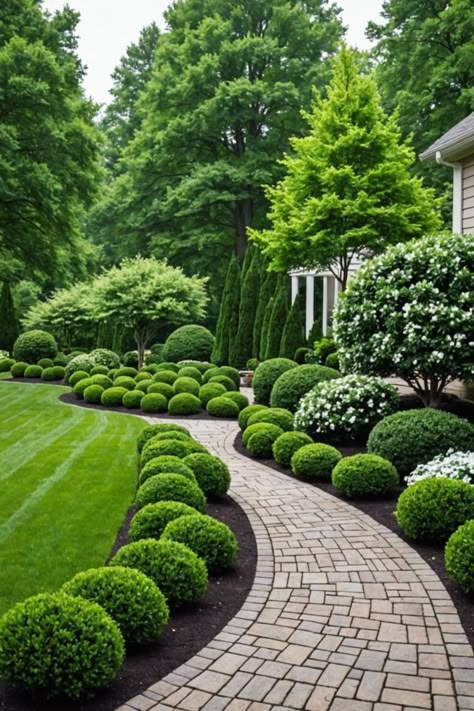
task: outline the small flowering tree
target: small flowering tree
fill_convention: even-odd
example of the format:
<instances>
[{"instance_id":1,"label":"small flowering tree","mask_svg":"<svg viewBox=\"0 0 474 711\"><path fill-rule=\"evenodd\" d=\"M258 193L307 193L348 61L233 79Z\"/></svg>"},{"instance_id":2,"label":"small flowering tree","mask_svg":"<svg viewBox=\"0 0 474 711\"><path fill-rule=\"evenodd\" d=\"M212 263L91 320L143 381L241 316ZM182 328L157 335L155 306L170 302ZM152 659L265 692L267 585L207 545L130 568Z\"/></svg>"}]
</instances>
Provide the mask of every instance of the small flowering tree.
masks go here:
<instances>
[{"instance_id":1,"label":"small flowering tree","mask_svg":"<svg viewBox=\"0 0 474 711\"><path fill-rule=\"evenodd\" d=\"M456 379L467 380L474 377L474 235L446 235L427 237L391 247L386 253L367 262L355 276L339 302L334 319L334 331L343 371L383 376L398 376L410 385L426 406L438 407L445 386Z\"/></svg>"}]
</instances>

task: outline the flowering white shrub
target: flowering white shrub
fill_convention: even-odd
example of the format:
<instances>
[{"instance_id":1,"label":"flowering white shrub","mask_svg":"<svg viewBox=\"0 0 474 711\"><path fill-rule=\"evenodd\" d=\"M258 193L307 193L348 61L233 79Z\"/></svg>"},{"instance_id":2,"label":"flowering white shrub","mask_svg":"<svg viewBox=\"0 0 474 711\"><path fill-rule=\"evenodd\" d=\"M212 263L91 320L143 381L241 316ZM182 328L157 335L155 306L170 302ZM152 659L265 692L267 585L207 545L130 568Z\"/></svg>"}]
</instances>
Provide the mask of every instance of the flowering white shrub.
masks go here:
<instances>
[{"instance_id":1,"label":"flowering white shrub","mask_svg":"<svg viewBox=\"0 0 474 711\"><path fill-rule=\"evenodd\" d=\"M354 277L339 302L334 319L334 332L343 372L356 372L382 376L397 375L412 386L425 405L438 406L443 389L454 379L469 380L474 377L474 235L457 235L432 236L391 247L382 255L367 262Z\"/></svg>"},{"instance_id":2,"label":"flowering white shrub","mask_svg":"<svg viewBox=\"0 0 474 711\"><path fill-rule=\"evenodd\" d=\"M445 454L439 455L427 463L419 465L414 470L405 480L408 486L409 486L421 480L431 478L447 478L461 480L470 484L474 484L474 452L455 451L451 449Z\"/></svg>"},{"instance_id":3,"label":"flowering white shrub","mask_svg":"<svg viewBox=\"0 0 474 711\"><path fill-rule=\"evenodd\" d=\"M353 439L365 436L376 423L396 410L399 402L398 389L379 378L367 376L349 375L339 378L323 382L317 385L300 400L294 422L294 429L307 432L313 437L320 435L333 439Z\"/></svg>"}]
</instances>

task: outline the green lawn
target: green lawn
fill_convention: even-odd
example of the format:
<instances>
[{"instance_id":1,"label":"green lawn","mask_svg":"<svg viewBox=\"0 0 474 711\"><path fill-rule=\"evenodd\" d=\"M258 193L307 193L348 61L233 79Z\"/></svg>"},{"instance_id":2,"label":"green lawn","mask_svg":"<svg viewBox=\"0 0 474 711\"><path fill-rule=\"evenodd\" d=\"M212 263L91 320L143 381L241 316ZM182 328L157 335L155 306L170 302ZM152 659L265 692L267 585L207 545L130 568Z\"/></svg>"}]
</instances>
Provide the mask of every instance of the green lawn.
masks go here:
<instances>
[{"instance_id":1,"label":"green lawn","mask_svg":"<svg viewBox=\"0 0 474 711\"><path fill-rule=\"evenodd\" d=\"M63 404L57 397L70 389L52 385L0 382L0 571L0 614L18 601L38 592L54 590L79 570L101 565L105 562L134 495L136 484L136 438L145 423L136 417L106 411L90 410Z\"/></svg>"}]
</instances>

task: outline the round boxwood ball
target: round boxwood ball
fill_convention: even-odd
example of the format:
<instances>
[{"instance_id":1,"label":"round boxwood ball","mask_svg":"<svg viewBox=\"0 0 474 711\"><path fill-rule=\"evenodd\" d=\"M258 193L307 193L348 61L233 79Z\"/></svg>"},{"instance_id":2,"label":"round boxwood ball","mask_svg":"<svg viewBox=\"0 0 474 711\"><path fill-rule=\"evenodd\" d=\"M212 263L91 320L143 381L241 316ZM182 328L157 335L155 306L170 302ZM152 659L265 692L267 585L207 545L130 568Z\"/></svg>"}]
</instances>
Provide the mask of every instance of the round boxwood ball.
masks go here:
<instances>
[{"instance_id":1,"label":"round boxwood ball","mask_svg":"<svg viewBox=\"0 0 474 711\"><path fill-rule=\"evenodd\" d=\"M272 446L272 451L273 457L277 463L285 467L289 467L291 463L291 459L294 453L306 445L314 443L310 436L303 432L292 431L290 432L285 432L276 439Z\"/></svg>"},{"instance_id":2,"label":"round boxwood ball","mask_svg":"<svg viewBox=\"0 0 474 711\"><path fill-rule=\"evenodd\" d=\"M140 487L148 478L164 473L180 474L197 484L197 480L191 468L183 462L185 461L175 456L169 455L164 455L152 459L147 462L140 471L139 480Z\"/></svg>"},{"instance_id":3,"label":"round boxwood ball","mask_svg":"<svg viewBox=\"0 0 474 711\"><path fill-rule=\"evenodd\" d=\"M233 367L229 366L221 366L218 370L218 374L229 378L233 380L237 389L239 389L240 385L240 374L239 370Z\"/></svg>"},{"instance_id":4,"label":"round boxwood ball","mask_svg":"<svg viewBox=\"0 0 474 711\"><path fill-rule=\"evenodd\" d=\"M173 434L171 431L169 439L148 441L145 445L142 451L140 461L142 467L151 459L164 455L170 455L178 457L181 459L190 454L196 452L208 452L204 446L190 438L182 441L173 439Z\"/></svg>"},{"instance_id":5,"label":"round boxwood ball","mask_svg":"<svg viewBox=\"0 0 474 711\"><path fill-rule=\"evenodd\" d=\"M173 397L174 393L173 387L166 383L156 382L152 382L152 384L148 385L148 389L147 392L152 393L157 393L163 395L167 401Z\"/></svg>"},{"instance_id":6,"label":"round boxwood ball","mask_svg":"<svg viewBox=\"0 0 474 711\"><path fill-rule=\"evenodd\" d=\"M128 409L138 409L142 406L142 402L145 396L143 392L138 390L131 391L127 391L124 395L122 399L122 405Z\"/></svg>"},{"instance_id":7,"label":"round boxwood ball","mask_svg":"<svg viewBox=\"0 0 474 711\"><path fill-rule=\"evenodd\" d=\"M210 359L212 350L214 343L214 337L208 329L199 325L185 325L175 330L166 340L163 350L163 356L165 359L176 363L183 360L189 360L206 361Z\"/></svg>"},{"instance_id":8,"label":"round boxwood ball","mask_svg":"<svg viewBox=\"0 0 474 711\"><path fill-rule=\"evenodd\" d=\"M239 413L239 406L234 402L228 398L222 396L211 399L207 404L206 411L212 416L218 417L237 418Z\"/></svg>"},{"instance_id":9,"label":"round boxwood ball","mask_svg":"<svg viewBox=\"0 0 474 711\"><path fill-rule=\"evenodd\" d=\"M332 484L341 494L349 498L357 498L387 496L395 492L399 484L399 477L396 469L390 462L377 455L369 454L357 454L340 460L332 471Z\"/></svg>"},{"instance_id":10,"label":"round boxwood ball","mask_svg":"<svg viewBox=\"0 0 474 711\"><path fill-rule=\"evenodd\" d=\"M200 385L196 380L190 377L183 377L179 376L173 384L173 389L175 394L182 393L191 393L197 397L199 395Z\"/></svg>"},{"instance_id":11,"label":"round boxwood ball","mask_svg":"<svg viewBox=\"0 0 474 711\"><path fill-rule=\"evenodd\" d=\"M77 383L86 378L89 378L89 374L85 371L79 370L75 371L68 379L68 383L73 389Z\"/></svg>"},{"instance_id":12,"label":"round boxwood ball","mask_svg":"<svg viewBox=\"0 0 474 711\"><path fill-rule=\"evenodd\" d=\"M300 399L314 387L322 382L340 377L340 372L321 365L311 364L307 364L288 370L279 376L273 385L271 392L270 401L272 408L284 408L294 413L297 410Z\"/></svg>"},{"instance_id":13,"label":"round boxwood ball","mask_svg":"<svg viewBox=\"0 0 474 711\"><path fill-rule=\"evenodd\" d=\"M44 381L49 381L47 382L54 381L61 379L56 377L56 370L54 366L50 367L45 367L42 372L41 375L41 379Z\"/></svg>"},{"instance_id":14,"label":"round boxwood ball","mask_svg":"<svg viewBox=\"0 0 474 711\"><path fill-rule=\"evenodd\" d=\"M138 509L142 508L147 504L165 500L182 502L194 508L201 513L205 510L206 502L205 496L199 486L180 474L168 473L163 473L152 477L146 480L140 487L136 496L136 504Z\"/></svg>"},{"instance_id":15,"label":"round boxwood ball","mask_svg":"<svg viewBox=\"0 0 474 711\"><path fill-rule=\"evenodd\" d=\"M143 539L123 546L113 558L111 565L130 567L139 570L152 579L165 596L168 603L172 608L197 600L206 592L208 581L206 565L190 548L183 544L168 540Z\"/></svg>"},{"instance_id":16,"label":"round boxwood ball","mask_svg":"<svg viewBox=\"0 0 474 711\"><path fill-rule=\"evenodd\" d=\"M13 358L17 361L24 361L31 364L35 364L42 358L54 359L58 352L58 347L55 339L51 334L41 330L30 330L20 335L16 340L13 346Z\"/></svg>"},{"instance_id":17,"label":"round boxwood ball","mask_svg":"<svg viewBox=\"0 0 474 711\"><path fill-rule=\"evenodd\" d=\"M329 479L333 470L337 463L341 460L342 456L336 448L326 444L308 444L297 450L291 459L291 465L292 471L296 477L309 480L314 479Z\"/></svg>"},{"instance_id":18,"label":"round boxwood ball","mask_svg":"<svg viewBox=\"0 0 474 711\"><path fill-rule=\"evenodd\" d=\"M272 447L277 438L283 433L282 429L276 425L269 423L258 423L247 428L246 446L252 456L259 458L272 458Z\"/></svg>"},{"instance_id":19,"label":"round boxwood ball","mask_svg":"<svg viewBox=\"0 0 474 711\"><path fill-rule=\"evenodd\" d=\"M136 383L142 382L143 381L152 381L153 377L151 373L147 371L141 370L137 375L135 378Z\"/></svg>"},{"instance_id":20,"label":"round boxwood ball","mask_svg":"<svg viewBox=\"0 0 474 711\"><path fill-rule=\"evenodd\" d=\"M153 442L157 442L167 440L177 440L185 442L189 444L192 440L188 433L178 431L168 432L158 432L149 440L147 444L149 444Z\"/></svg>"},{"instance_id":21,"label":"round boxwood ball","mask_svg":"<svg viewBox=\"0 0 474 711\"><path fill-rule=\"evenodd\" d=\"M192 378L200 384L202 383L202 374L198 368L189 365L189 366L182 366L178 372L178 378L185 377Z\"/></svg>"},{"instance_id":22,"label":"round boxwood ball","mask_svg":"<svg viewBox=\"0 0 474 711\"><path fill-rule=\"evenodd\" d=\"M118 407L122 405L123 397L128 391L125 387L118 387L114 386L114 387L107 389L102 393L101 400L102 404L107 407Z\"/></svg>"},{"instance_id":23,"label":"round boxwood ball","mask_svg":"<svg viewBox=\"0 0 474 711\"><path fill-rule=\"evenodd\" d=\"M20 361L15 363L11 367L11 374L13 378L24 377L25 372L28 367L28 363Z\"/></svg>"},{"instance_id":24,"label":"round boxwood ball","mask_svg":"<svg viewBox=\"0 0 474 711\"><path fill-rule=\"evenodd\" d=\"M136 385L135 381L133 377L125 376L119 376L114 378L113 385L115 387L121 387L125 388L130 391L134 390Z\"/></svg>"},{"instance_id":25,"label":"round boxwood ball","mask_svg":"<svg viewBox=\"0 0 474 711\"><path fill-rule=\"evenodd\" d=\"M209 383L218 383L224 386L227 391L237 391L238 389L233 379L228 377L224 375L215 375L209 379Z\"/></svg>"},{"instance_id":26,"label":"round boxwood ball","mask_svg":"<svg viewBox=\"0 0 474 711\"><path fill-rule=\"evenodd\" d=\"M112 368L118 368L120 365L120 359L118 355L113 351L109 349L101 348L95 348L90 354L93 358L98 366L104 366L109 369Z\"/></svg>"},{"instance_id":27,"label":"round boxwood ball","mask_svg":"<svg viewBox=\"0 0 474 711\"><path fill-rule=\"evenodd\" d=\"M474 519L463 524L450 536L445 549L445 564L447 571L451 578L455 580L466 593L470 594L474 593Z\"/></svg>"},{"instance_id":28,"label":"round boxwood ball","mask_svg":"<svg viewBox=\"0 0 474 711\"><path fill-rule=\"evenodd\" d=\"M260 404L269 405L271 392L273 386L276 381L285 371L298 367L295 361L285 358L274 358L265 361L258 365L252 381L252 385L256 402Z\"/></svg>"},{"instance_id":29,"label":"round boxwood ball","mask_svg":"<svg viewBox=\"0 0 474 711\"><path fill-rule=\"evenodd\" d=\"M142 394L146 394L148 392L150 385L152 381L141 380L136 383L135 388L136 391L140 391Z\"/></svg>"},{"instance_id":30,"label":"round boxwood ball","mask_svg":"<svg viewBox=\"0 0 474 711\"><path fill-rule=\"evenodd\" d=\"M44 369L48 368L52 368L54 365L53 359L49 358L41 358L40 360L39 358L37 365L41 366Z\"/></svg>"},{"instance_id":31,"label":"round boxwood ball","mask_svg":"<svg viewBox=\"0 0 474 711\"><path fill-rule=\"evenodd\" d=\"M209 516L197 515L180 517L168 523L162 535L163 540L172 540L186 545L204 560L209 571L219 570L229 568L235 563L238 553L238 543L231 529L225 524Z\"/></svg>"},{"instance_id":32,"label":"round boxwood ball","mask_svg":"<svg viewBox=\"0 0 474 711\"><path fill-rule=\"evenodd\" d=\"M217 383L207 383L202 385L199 391L199 398L204 408L206 407L209 401L220 396L224 395L227 391L224 385Z\"/></svg>"},{"instance_id":33,"label":"round boxwood ball","mask_svg":"<svg viewBox=\"0 0 474 711\"><path fill-rule=\"evenodd\" d=\"M81 380L74 386L73 391L75 395L78 399L83 399L85 390L90 386L93 385L91 378L85 378Z\"/></svg>"},{"instance_id":34,"label":"round boxwood ball","mask_svg":"<svg viewBox=\"0 0 474 711\"><path fill-rule=\"evenodd\" d=\"M114 376L114 380L115 379L119 377L129 377L133 379L138 375L138 371L137 369L133 367L128 367L127 366L116 369Z\"/></svg>"},{"instance_id":35,"label":"round boxwood ball","mask_svg":"<svg viewBox=\"0 0 474 711\"><path fill-rule=\"evenodd\" d=\"M186 456L183 461L193 472L199 486L206 496L222 496L228 491L231 482L231 478L229 470L226 464L220 458L207 454L196 453Z\"/></svg>"},{"instance_id":36,"label":"round boxwood ball","mask_svg":"<svg viewBox=\"0 0 474 711\"><path fill-rule=\"evenodd\" d=\"M96 374L91 376L91 380L93 384L100 385L104 390L109 388L113 386L113 382L107 375L101 374Z\"/></svg>"},{"instance_id":37,"label":"round boxwood ball","mask_svg":"<svg viewBox=\"0 0 474 711\"><path fill-rule=\"evenodd\" d=\"M102 394L105 390L99 385L95 384L91 384L84 390L83 395L84 401L88 403L95 404L101 404L101 400Z\"/></svg>"},{"instance_id":38,"label":"round boxwood ball","mask_svg":"<svg viewBox=\"0 0 474 711\"><path fill-rule=\"evenodd\" d=\"M15 360L11 358L6 357L2 357L1 359L0 357L0 372L9 372L14 364L15 364Z\"/></svg>"},{"instance_id":39,"label":"round boxwood ball","mask_svg":"<svg viewBox=\"0 0 474 711\"><path fill-rule=\"evenodd\" d=\"M468 520L474 518L474 486L459 480L454 480L447 478L430 478L420 481L407 488L399 497L396 512L397 522L405 534L412 539L438 544L446 541L457 528Z\"/></svg>"},{"instance_id":40,"label":"round boxwood ball","mask_svg":"<svg viewBox=\"0 0 474 711\"><path fill-rule=\"evenodd\" d=\"M241 411L238 418L238 423L241 430L243 431L247 428L249 419L254 413L262 411L268 409L266 405L252 404L242 410Z\"/></svg>"},{"instance_id":41,"label":"round boxwood ball","mask_svg":"<svg viewBox=\"0 0 474 711\"><path fill-rule=\"evenodd\" d=\"M169 371L173 372L177 375L181 366L180 366L173 362L167 361L165 361L161 363L156 365L156 372L161 371Z\"/></svg>"},{"instance_id":42,"label":"round boxwood ball","mask_svg":"<svg viewBox=\"0 0 474 711\"><path fill-rule=\"evenodd\" d=\"M158 393L148 393L144 395L141 401L141 407L144 412L149 412L153 413L158 412L165 412L167 408L167 400L165 396Z\"/></svg>"},{"instance_id":43,"label":"round boxwood ball","mask_svg":"<svg viewBox=\"0 0 474 711\"><path fill-rule=\"evenodd\" d=\"M428 462L438 455L447 453L450 448L456 451L474 451L474 426L466 420L450 413L430 408L424 408L399 412L389 416L380 421L372 430L368 439L368 451L381 456L392 462L402 478L410 474L417 466Z\"/></svg>"},{"instance_id":44,"label":"round boxwood ball","mask_svg":"<svg viewBox=\"0 0 474 711\"><path fill-rule=\"evenodd\" d=\"M24 372L24 377L26 378L37 379L41 378L42 372L43 372L43 368L41 366L37 365L29 365Z\"/></svg>"},{"instance_id":45,"label":"round boxwood ball","mask_svg":"<svg viewBox=\"0 0 474 711\"><path fill-rule=\"evenodd\" d=\"M274 408L272 407L260 412L256 412L250 416L247 422L248 426L259 423L270 423L278 426L285 431L293 431L294 416L290 411L283 408Z\"/></svg>"},{"instance_id":46,"label":"round boxwood ball","mask_svg":"<svg viewBox=\"0 0 474 711\"><path fill-rule=\"evenodd\" d=\"M240 392L232 391L227 391L223 396L233 401L239 407L239 412L245 408L249 406L249 401L247 397Z\"/></svg>"},{"instance_id":47,"label":"round boxwood ball","mask_svg":"<svg viewBox=\"0 0 474 711\"><path fill-rule=\"evenodd\" d=\"M166 526L169 522L186 515L193 515L198 513L195 509L181 502L167 501L160 501L153 504L148 504L136 513L131 522L128 534L131 541L136 541L144 539L151 538L158 540L161 536Z\"/></svg>"},{"instance_id":48,"label":"round boxwood ball","mask_svg":"<svg viewBox=\"0 0 474 711\"><path fill-rule=\"evenodd\" d=\"M64 380L65 378L65 367L63 366L58 365L54 365L53 369L55 374L55 380Z\"/></svg>"},{"instance_id":49,"label":"round boxwood ball","mask_svg":"<svg viewBox=\"0 0 474 711\"><path fill-rule=\"evenodd\" d=\"M177 373L172 370L159 370L153 377L153 381L159 383L163 383L171 385L178 379Z\"/></svg>"},{"instance_id":50,"label":"round boxwood ball","mask_svg":"<svg viewBox=\"0 0 474 711\"><path fill-rule=\"evenodd\" d=\"M219 371L220 371L219 367L215 366L213 366L204 372L203 377L203 383L205 384L209 382L210 378L219 375Z\"/></svg>"},{"instance_id":51,"label":"round boxwood ball","mask_svg":"<svg viewBox=\"0 0 474 711\"><path fill-rule=\"evenodd\" d=\"M125 641L126 645L148 644L157 640L161 637L169 619L169 610L164 596L153 581L142 572L126 567L113 566L86 570L76 575L62 587L62 591L69 595L86 599L96 603L102 607L118 625Z\"/></svg>"},{"instance_id":52,"label":"round boxwood ball","mask_svg":"<svg viewBox=\"0 0 474 711\"><path fill-rule=\"evenodd\" d=\"M102 375L107 376L109 371L108 367L104 365L96 365L91 369L90 374L91 376L96 375Z\"/></svg>"},{"instance_id":53,"label":"round boxwood ball","mask_svg":"<svg viewBox=\"0 0 474 711\"><path fill-rule=\"evenodd\" d=\"M93 602L61 593L36 595L14 606L0 619L0 674L3 679L14 686L44 695L50 698L58 696L76 700L92 691L109 685L117 675L125 654L124 642L118 626L100 606Z\"/></svg>"},{"instance_id":54,"label":"round boxwood ball","mask_svg":"<svg viewBox=\"0 0 474 711\"><path fill-rule=\"evenodd\" d=\"M180 393L173 396L168 403L168 412L173 415L187 415L196 414L201 411L201 402L198 397L190 393Z\"/></svg>"},{"instance_id":55,"label":"round boxwood ball","mask_svg":"<svg viewBox=\"0 0 474 711\"><path fill-rule=\"evenodd\" d=\"M148 425L141 431L137 439L137 449L139 453L141 452L147 442L157 434L163 432L172 432L177 431L185 433L191 438L189 431L184 427L180 425L172 423L158 423L156 424Z\"/></svg>"},{"instance_id":56,"label":"round boxwood ball","mask_svg":"<svg viewBox=\"0 0 474 711\"><path fill-rule=\"evenodd\" d=\"M242 435L242 439L244 446L247 446L250 438L254 433L261 432L270 432L274 437L273 442L283 433L283 429L276 425L269 423L256 423L256 424L248 426L245 430Z\"/></svg>"}]
</instances>

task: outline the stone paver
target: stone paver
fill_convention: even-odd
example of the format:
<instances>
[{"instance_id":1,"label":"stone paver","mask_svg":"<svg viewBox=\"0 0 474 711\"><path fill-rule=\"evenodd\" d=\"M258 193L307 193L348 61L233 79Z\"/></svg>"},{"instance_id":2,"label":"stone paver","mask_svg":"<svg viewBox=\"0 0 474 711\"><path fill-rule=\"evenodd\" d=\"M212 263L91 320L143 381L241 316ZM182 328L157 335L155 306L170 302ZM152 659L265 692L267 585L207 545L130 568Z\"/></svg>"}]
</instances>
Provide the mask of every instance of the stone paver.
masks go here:
<instances>
[{"instance_id":1,"label":"stone paver","mask_svg":"<svg viewBox=\"0 0 474 711\"><path fill-rule=\"evenodd\" d=\"M237 453L232 445L238 429L235 422L195 420L176 420L190 429L193 435L228 464L232 474L231 496L244 508L256 536L258 554L256 577L250 594L236 617L197 655L143 693L121 706L119 711L181 709L189 711L255 711L299 709L310 711L466 711L474 709L474 656L463 631L453 603L434 571L399 537L353 507L309 485L295 481Z\"/></svg>"}]
</instances>

